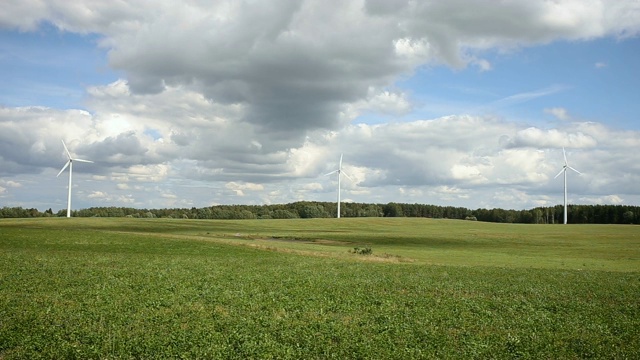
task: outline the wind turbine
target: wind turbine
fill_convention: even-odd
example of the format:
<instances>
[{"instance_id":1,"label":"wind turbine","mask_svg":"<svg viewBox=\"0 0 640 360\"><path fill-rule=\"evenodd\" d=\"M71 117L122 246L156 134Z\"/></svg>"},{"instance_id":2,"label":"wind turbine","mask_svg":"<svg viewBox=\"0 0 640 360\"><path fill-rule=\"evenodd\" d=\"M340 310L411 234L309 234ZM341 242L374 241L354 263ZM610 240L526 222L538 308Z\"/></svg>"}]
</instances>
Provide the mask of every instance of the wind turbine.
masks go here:
<instances>
[{"instance_id":1,"label":"wind turbine","mask_svg":"<svg viewBox=\"0 0 640 360\"><path fill-rule=\"evenodd\" d=\"M339 165L338 169L324 175L327 176L336 173L338 174L338 181L337 202L337 218L340 218L340 208L341 200L340 196L341 190L341 175L345 175L346 177L352 181L353 181L347 174L343 172L342 167L342 162L343 154L341 154L340 159Z\"/></svg>"},{"instance_id":2,"label":"wind turbine","mask_svg":"<svg viewBox=\"0 0 640 360\"><path fill-rule=\"evenodd\" d=\"M62 143L68 157L68 160L56 177L59 177L62 172L69 166L69 175L68 196L67 213L67 217L71 217L71 200L72 178L72 165L74 161L90 163L93 163L93 161L85 160L76 158L72 158L70 153L63 140L62 139Z\"/></svg>"},{"instance_id":3,"label":"wind turbine","mask_svg":"<svg viewBox=\"0 0 640 360\"><path fill-rule=\"evenodd\" d=\"M564 174L564 224L567 224L567 169L570 169L574 171L579 174L581 174L579 171L572 167L568 165L566 154L564 147L563 148L564 165L562 169L554 178L554 179L561 175L562 174Z\"/></svg>"}]
</instances>

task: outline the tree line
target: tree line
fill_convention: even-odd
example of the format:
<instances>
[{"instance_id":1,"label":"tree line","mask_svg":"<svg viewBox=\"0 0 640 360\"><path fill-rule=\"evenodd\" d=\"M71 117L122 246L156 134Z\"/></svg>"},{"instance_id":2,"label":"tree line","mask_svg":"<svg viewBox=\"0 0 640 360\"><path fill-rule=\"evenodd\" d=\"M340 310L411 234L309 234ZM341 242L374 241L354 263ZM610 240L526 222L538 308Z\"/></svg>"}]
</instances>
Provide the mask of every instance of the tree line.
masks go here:
<instances>
[{"instance_id":1,"label":"tree line","mask_svg":"<svg viewBox=\"0 0 640 360\"><path fill-rule=\"evenodd\" d=\"M304 218L325 218L336 217L337 204L332 202L315 202L303 201L286 204L266 205L221 205L199 208L142 209L125 207L94 207L72 211L72 217L119 217L152 218L207 219L281 219ZM411 217L442 218L504 223L554 224L563 223L563 205L558 205L551 207L538 207L528 210L480 209L473 210L461 207L398 203L391 202L386 204L348 203L341 203L341 217ZM640 207L624 205L568 205L568 222L576 224L640 224ZM8 207L0 207L0 218L66 217L66 209L62 209L54 213L51 208L43 212L34 208Z\"/></svg>"}]
</instances>

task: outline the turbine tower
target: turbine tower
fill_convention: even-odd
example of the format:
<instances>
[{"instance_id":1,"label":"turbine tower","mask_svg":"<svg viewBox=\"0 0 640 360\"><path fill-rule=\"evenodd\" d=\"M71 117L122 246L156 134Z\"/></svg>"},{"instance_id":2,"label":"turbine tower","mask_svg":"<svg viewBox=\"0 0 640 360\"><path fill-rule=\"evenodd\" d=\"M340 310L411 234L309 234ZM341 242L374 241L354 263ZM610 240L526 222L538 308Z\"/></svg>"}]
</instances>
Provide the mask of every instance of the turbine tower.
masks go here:
<instances>
[{"instance_id":1,"label":"turbine tower","mask_svg":"<svg viewBox=\"0 0 640 360\"><path fill-rule=\"evenodd\" d=\"M337 201L337 218L340 218L340 209L341 199L340 195L341 191L341 175L344 175L349 179L353 181L347 174L342 171L342 162L343 154L341 154L338 169L324 175L327 176L336 173L338 174L338 180Z\"/></svg>"},{"instance_id":2,"label":"turbine tower","mask_svg":"<svg viewBox=\"0 0 640 360\"><path fill-rule=\"evenodd\" d=\"M564 165L562 169L554 178L554 179L561 175L562 174L564 174L564 224L567 224L567 169L570 169L574 171L579 174L581 174L579 171L572 167L568 165L566 154L564 147L563 148Z\"/></svg>"},{"instance_id":3,"label":"turbine tower","mask_svg":"<svg viewBox=\"0 0 640 360\"><path fill-rule=\"evenodd\" d=\"M72 165L74 161L90 163L93 163L93 161L85 160L76 158L72 158L70 153L63 140L62 139L62 143L68 158L68 160L56 177L59 177L62 172L69 166L69 177L68 192L67 215L68 218L71 217L71 200L72 178Z\"/></svg>"}]
</instances>

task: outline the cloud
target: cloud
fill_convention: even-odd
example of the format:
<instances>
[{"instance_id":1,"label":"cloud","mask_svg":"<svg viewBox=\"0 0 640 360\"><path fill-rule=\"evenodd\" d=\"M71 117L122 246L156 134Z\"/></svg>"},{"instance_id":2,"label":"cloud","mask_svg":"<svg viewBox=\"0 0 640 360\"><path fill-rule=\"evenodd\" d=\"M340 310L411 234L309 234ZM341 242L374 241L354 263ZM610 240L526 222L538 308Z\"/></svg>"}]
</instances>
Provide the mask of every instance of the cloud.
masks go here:
<instances>
[{"instance_id":1,"label":"cloud","mask_svg":"<svg viewBox=\"0 0 640 360\"><path fill-rule=\"evenodd\" d=\"M323 190L323 188L322 184L318 183L309 183L311 184L306 184L302 186L302 190L314 192L312 191L318 191Z\"/></svg>"},{"instance_id":2,"label":"cloud","mask_svg":"<svg viewBox=\"0 0 640 360\"><path fill-rule=\"evenodd\" d=\"M549 87L532 91L526 92L510 95L501 99L486 105L487 108L502 108L526 102L533 100L537 98L549 96L554 94L565 90L567 86L558 85L554 85Z\"/></svg>"},{"instance_id":3,"label":"cloud","mask_svg":"<svg viewBox=\"0 0 640 360\"><path fill-rule=\"evenodd\" d=\"M122 206L129 206L135 203L135 199L130 195L114 195L107 192L99 191L91 191L86 197L95 203L96 202L104 205L102 206L116 203Z\"/></svg>"},{"instance_id":4,"label":"cloud","mask_svg":"<svg viewBox=\"0 0 640 360\"><path fill-rule=\"evenodd\" d=\"M420 64L441 63L460 68L474 62L483 71L490 70L490 63L477 57L475 52L493 48L507 48L544 43L559 39L589 39L600 36L613 35L623 37L638 34L640 27L630 14L638 14L638 3L625 2L604 6L598 1L551 3L533 3L522 1L496 4L461 1L433 2L397 1L384 5L377 1L353 2L297 1L284 0L268 4L254 4L226 1L206 5L196 2L161 1L149 8L144 2L120 2L113 4L80 0L72 5L65 1L53 0L45 4L34 0L10 3L0 21L0 26L34 31L40 22L46 21L65 31L101 34L100 44L108 50L110 66L126 75L129 90L140 95L156 94L184 87L201 94L216 106L236 105L243 109L239 120L258 126L261 132L301 139L310 130L336 128L348 120L336 116L346 105L367 99L369 87L384 88L400 75L410 73Z\"/></svg>"},{"instance_id":5,"label":"cloud","mask_svg":"<svg viewBox=\"0 0 640 360\"><path fill-rule=\"evenodd\" d=\"M513 137L506 137L502 139L503 144L508 147L535 147L539 148L554 147L594 147L598 145L598 142L594 136L590 134L586 134L582 132L573 132L569 133L553 129L546 130L534 127L530 127L525 129L517 131Z\"/></svg>"},{"instance_id":6,"label":"cloud","mask_svg":"<svg viewBox=\"0 0 640 360\"><path fill-rule=\"evenodd\" d=\"M456 115L434 118L414 116L414 120L373 125L352 122L365 113L397 118L415 109L413 95L395 84L424 67L444 65L458 70L471 65L481 72L494 68L486 52L505 51L562 40L588 40L605 36L624 38L640 34L639 5L633 1L606 3L594 0L557 2L379 1L282 1L250 4L236 0L210 3L161 0L152 4L138 1L98 2L93 1L29 0L6 3L0 18L0 28L35 32L45 23L62 31L94 35L101 50L107 51L109 66L122 78L111 83L88 85L84 101L87 110L65 110L42 107L0 108L0 176L20 178L21 189L2 184L6 192L33 191L41 176L63 187L64 180L52 180L65 161L61 138L78 157L94 160L96 164L78 169L78 204L88 199L145 206L175 204L188 206L241 201L262 203L284 202L309 196L315 199L334 199L334 178L320 176L334 169L340 153L345 153L345 169L356 181L344 182L346 197L358 201L396 201L496 205L517 201L521 206L548 201L549 182L560 163L558 151L563 145L572 151L572 160L586 174L611 173L598 179L583 177L575 187L602 196L610 196L612 183L624 194L638 195L633 174L623 179L621 168L637 171L638 132L615 130L599 123L574 121L562 107L545 110L563 122L552 128L526 125L498 117ZM497 109L560 93L568 87L555 85L513 94L487 106ZM111 195L111 191L132 192L126 195ZM518 188L512 191L500 190L510 186Z\"/></svg>"},{"instance_id":7,"label":"cloud","mask_svg":"<svg viewBox=\"0 0 640 360\"><path fill-rule=\"evenodd\" d=\"M88 198L93 199L102 199L107 197L109 196L105 193L101 191L94 191L87 195Z\"/></svg>"},{"instance_id":8,"label":"cloud","mask_svg":"<svg viewBox=\"0 0 640 360\"><path fill-rule=\"evenodd\" d=\"M66 159L60 139L68 140L67 145L74 150L79 134L91 136L91 116L88 112L81 110L59 110L40 107L22 107L16 108L0 107L0 166L0 174L39 172L41 167L62 167ZM83 156L80 152L79 157Z\"/></svg>"},{"instance_id":9,"label":"cloud","mask_svg":"<svg viewBox=\"0 0 640 360\"><path fill-rule=\"evenodd\" d=\"M588 203L601 205L603 204L607 204L620 205L624 204L624 199L617 195L606 195L608 196L596 197L580 197L580 201Z\"/></svg>"},{"instance_id":10,"label":"cloud","mask_svg":"<svg viewBox=\"0 0 640 360\"><path fill-rule=\"evenodd\" d=\"M374 89L369 89L370 93L369 97L360 105L356 105L360 111L372 111L383 114L400 115L404 114L410 111L412 107L411 101L408 99L406 94L397 92L392 92L387 90L378 92L376 93Z\"/></svg>"},{"instance_id":11,"label":"cloud","mask_svg":"<svg viewBox=\"0 0 640 360\"><path fill-rule=\"evenodd\" d=\"M595 68L598 69L606 68L608 66L607 63L603 62L596 62L594 65Z\"/></svg>"},{"instance_id":12,"label":"cloud","mask_svg":"<svg viewBox=\"0 0 640 360\"><path fill-rule=\"evenodd\" d=\"M344 153L343 168L354 181L343 180L343 196L357 202L418 202L465 206L518 208L558 203L559 199L548 196L561 190L561 183L552 179L562 166L561 146L566 146L570 164L584 174L571 179L571 192L592 195L580 198L593 202L598 198L612 200L612 188L621 199L632 199L639 194L636 184L640 181L640 160L635 150L640 146L639 132L614 130L598 123L586 122L560 123L561 127L550 129L527 127L493 117L449 116L440 118L399 123L349 125L339 132L316 132L302 144L274 157L272 162L239 163L217 151L220 162L231 167L216 165L217 160L190 160L168 157L158 164L128 165L94 159L101 172L110 174L109 179L86 182L82 172L74 172L76 205L88 200L108 205L171 206L205 206L215 203L280 203L301 200L317 200L332 201L335 197L336 178L322 176L336 168L340 153ZM54 179L58 170L56 165L37 179L31 179L21 187L10 188L6 182L0 185L8 189L33 192L33 185L42 179ZM79 138L73 144L87 153L102 147L102 143L81 143ZM55 184L62 207L66 183L64 179ZM150 142L149 152L158 153L168 144ZM188 146L210 146L205 142L196 142ZM114 188L128 194L111 194ZM265 149L246 149L248 153Z\"/></svg>"},{"instance_id":13,"label":"cloud","mask_svg":"<svg viewBox=\"0 0 640 360\"><path fill-rule=\"evenodd\" d=\"M260 191L264 190L264 189L263 185L259 184L249 183L243 183L229 182L224 186L228 189L234 192L238 196L245 196L244 190L245 191Z\"/></svg>"},{"instance_id":14,"label":"cloud","mask_svg":"<svg viewBox=\"0 0 640 360\"><path fill-rule=\"evenodd\" d=\"M149 156L147 148L141 144L140 135L132 131L128 131L114 136L107 137L103 140L93 143L87 153L90 158L95 159L100 159L104 162L109 162L121 165L132 164L154 163L154 156Z\"/></svg>"},{"instance_id":15,"label":"cloud","mask_svg":"<svg viewBox=\"0 0 640 360\"><path fill-rule=\"evenodd\" d=\"M563 121L567 121L571 119L566 109L558 107L554 108L552 108L544 109L544 112L552 115L558 119Z\"/></svg>"},{"instance_id":16,"label":"cloud","mask_svg":"<svg viewBox=\"0 0 640 360\"><path fill-rule=\"evenodd\" d=\"M473 65L477 66L480 71L482 72L489 71L493 69L493 67L491 63L485 59L474 59L470 61Z\"/></svg>"},{"instance_id":17,"label":"cloud","mask_svg":"<svg viewBox=\"0 0 640 360\"><path fill-rule=\"evenodd\" d=\"M17 188L22 187L22 184L18 182L11 180L6 180L0 179L0 184L12 188Z\"/></svg>"}]
</instances>

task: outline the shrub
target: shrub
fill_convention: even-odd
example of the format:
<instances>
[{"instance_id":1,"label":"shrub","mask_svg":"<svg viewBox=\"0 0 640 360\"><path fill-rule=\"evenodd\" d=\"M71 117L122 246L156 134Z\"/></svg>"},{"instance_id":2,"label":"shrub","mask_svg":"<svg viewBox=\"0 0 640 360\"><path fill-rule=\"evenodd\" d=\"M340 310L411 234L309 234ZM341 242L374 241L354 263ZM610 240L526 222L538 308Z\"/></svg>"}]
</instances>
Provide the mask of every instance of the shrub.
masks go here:
<instances>
[{"instance_id":1,"label":"shrub","mask_svg":"<svg viewBox=\"0 0 640 360\"><path fill-rule=\"evenodd\" d=\"M372 250L369 246L363 248L357 247L356 247L351 251L350 252L355 254L362 255L370 255L372 254Z\"/></svg>"}]
</instances>

